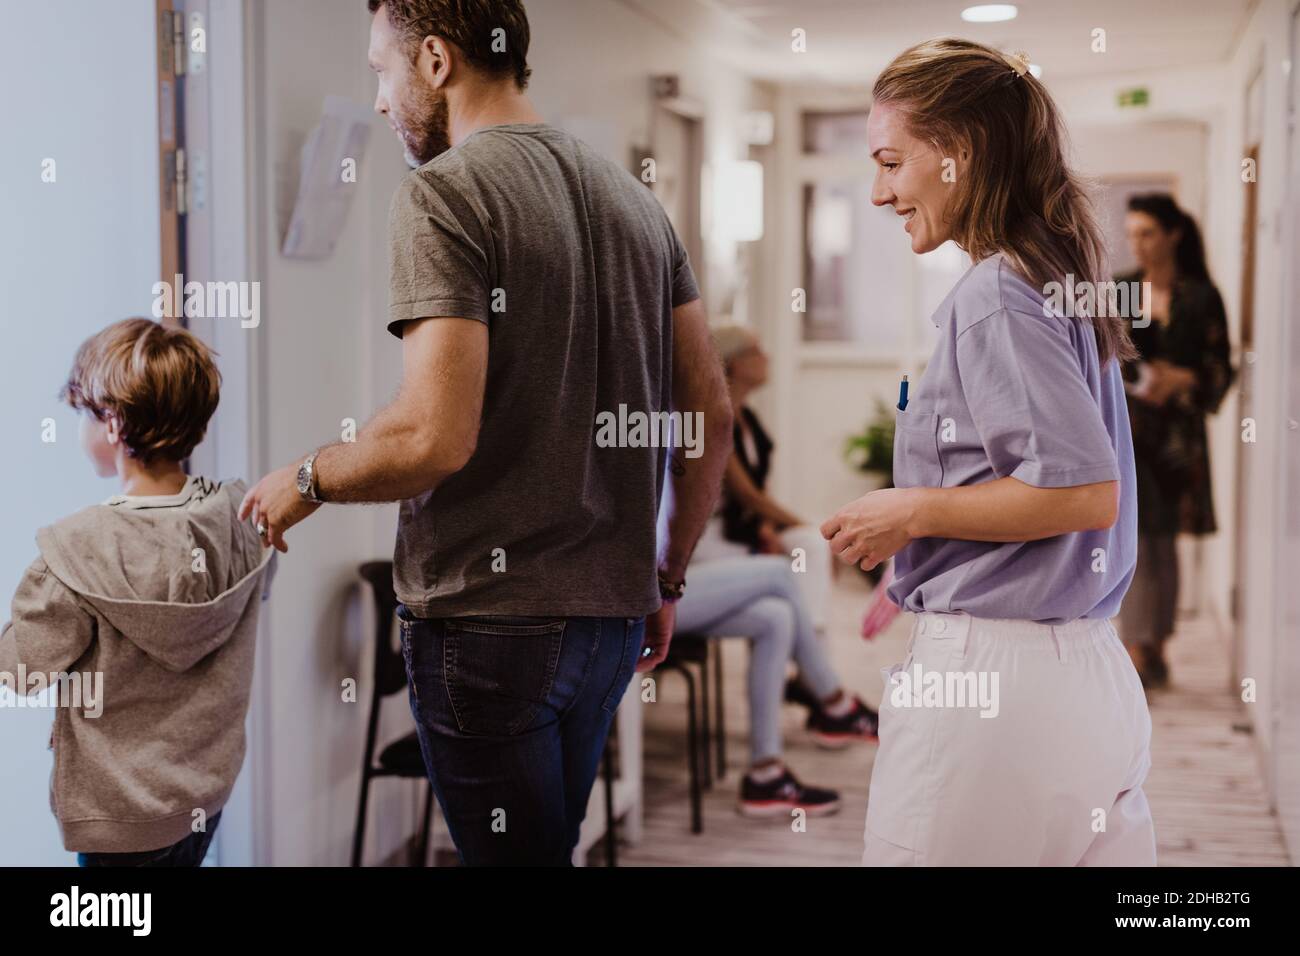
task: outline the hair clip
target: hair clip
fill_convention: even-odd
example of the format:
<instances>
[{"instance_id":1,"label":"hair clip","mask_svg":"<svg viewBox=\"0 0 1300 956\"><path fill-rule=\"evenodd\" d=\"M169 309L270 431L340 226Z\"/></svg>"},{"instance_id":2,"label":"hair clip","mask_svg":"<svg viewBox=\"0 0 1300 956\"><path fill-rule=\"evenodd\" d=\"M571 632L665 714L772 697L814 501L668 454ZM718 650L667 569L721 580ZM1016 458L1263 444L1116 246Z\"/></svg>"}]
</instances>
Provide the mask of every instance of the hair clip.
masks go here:
<instances>
[{"instance_id":1,"label":"hair clip","mask_svg":"<svg viewBox=\"0 0 1300 956\"><path fill-rule=\"evenodd\" d=\"M1022 51L1018 51L1014 53L1005 55L1005 59L1019 77L1023 77L1029 69L1030 65L1030 59L1028 54Z\"/></svg>"}]
</instances>

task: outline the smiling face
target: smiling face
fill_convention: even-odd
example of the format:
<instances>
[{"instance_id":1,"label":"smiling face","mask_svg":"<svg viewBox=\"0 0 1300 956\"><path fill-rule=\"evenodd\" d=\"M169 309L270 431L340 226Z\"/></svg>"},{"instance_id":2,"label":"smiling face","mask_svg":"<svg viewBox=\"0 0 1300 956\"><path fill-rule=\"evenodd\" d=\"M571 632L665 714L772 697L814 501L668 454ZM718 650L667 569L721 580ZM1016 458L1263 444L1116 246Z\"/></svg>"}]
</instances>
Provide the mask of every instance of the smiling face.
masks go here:
<instances>
[{"instance_id":1,"label":"smiling face","mask_svg":"<svg viewBox=\"0 0 1300 956\"><path fill-rule=\"evenodd\" d=\"M414 64L406 47L390 21L385 7L381 7L372 17L369 57L370 68L378 76L378 90L374 109L385 116L402 143L407 163L414 169L450 149L449 111L446 93L434 87L422 72L424 66L432 74L435 68L442 70L439 58L423 48Z\"/></svg>"},{"instance_id":2,"label":"smiling face","mask_svg":"<svg viewBox=\"0 0 1300 956\"><path fill-rule=\"evenodd\" d=\"M947 214L953 191L953 183L944 181L944 158L932 144L915 137L908 131L902 115L887 103L877 103L870 111L868 125L870 147L877 166L871 201L878 206L890 205L905 221L904 229L910 235L912 251L921 254L934 250L953 236Z\"/></svg>"}]
</instances>

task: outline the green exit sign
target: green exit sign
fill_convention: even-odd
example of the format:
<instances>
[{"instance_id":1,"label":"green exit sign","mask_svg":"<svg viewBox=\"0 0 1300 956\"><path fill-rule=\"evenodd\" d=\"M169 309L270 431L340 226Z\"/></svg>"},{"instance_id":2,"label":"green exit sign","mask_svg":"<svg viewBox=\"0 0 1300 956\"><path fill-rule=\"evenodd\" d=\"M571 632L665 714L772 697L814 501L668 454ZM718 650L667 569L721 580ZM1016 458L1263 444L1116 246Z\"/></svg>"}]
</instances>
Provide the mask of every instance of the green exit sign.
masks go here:
<instances>
[{"instance_id":1,"label":"green exit sign","mask_svg":"<svg viewBox=\"0 0 1300 956\"><path fill-rule=\"evenodd\" d=\"M1119 91L1118 96L1118 106L1121 108L1144 107L1149 105L1149 90L1145 87L1135 87Z\"/></svg>"}]
</instances>

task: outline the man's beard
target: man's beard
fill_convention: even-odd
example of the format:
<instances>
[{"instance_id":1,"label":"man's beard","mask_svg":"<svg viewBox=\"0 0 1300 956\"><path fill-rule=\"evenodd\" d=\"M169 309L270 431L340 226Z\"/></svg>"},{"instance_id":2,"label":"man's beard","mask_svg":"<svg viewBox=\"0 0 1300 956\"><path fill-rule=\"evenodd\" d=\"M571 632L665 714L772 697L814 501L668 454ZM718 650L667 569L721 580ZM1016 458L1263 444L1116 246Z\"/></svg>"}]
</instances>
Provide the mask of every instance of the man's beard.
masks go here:
<instances>
[{"instance_id":1,"label":"man's beard","mask_svg":"<svg viewBox=\"0 0 1300 956\"><path fill-rule=\"evenodd\" d=\"M423 87L413 97L413 101L403 108L396 124L405 149L405 159L412 168L417 168L447 151L451 146L449 135L449 110L446 94Z\"/></svg>"}]
</instances>

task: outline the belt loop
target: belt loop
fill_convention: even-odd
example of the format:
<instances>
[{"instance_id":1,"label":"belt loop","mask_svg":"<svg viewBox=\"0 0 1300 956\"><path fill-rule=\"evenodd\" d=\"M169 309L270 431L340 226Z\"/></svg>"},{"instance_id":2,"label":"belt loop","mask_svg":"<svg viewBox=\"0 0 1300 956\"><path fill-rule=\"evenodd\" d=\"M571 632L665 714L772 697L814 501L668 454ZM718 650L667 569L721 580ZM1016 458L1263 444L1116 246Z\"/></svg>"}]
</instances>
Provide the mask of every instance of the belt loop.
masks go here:
<instances>
[{"instance_id":1,"label":"belt loop","mask_svg":"<svg viewBox=\"0 0 1300 956\"><path fill-rule=\"evenodd\" d=\"M953 636L954 644L953 654L959 659L966 659L970 634L973 624L973 619L968 612L959 612L954 615L950 625L954 630Z\"/></svg>"}]
</instances>

